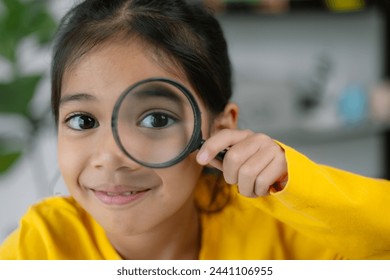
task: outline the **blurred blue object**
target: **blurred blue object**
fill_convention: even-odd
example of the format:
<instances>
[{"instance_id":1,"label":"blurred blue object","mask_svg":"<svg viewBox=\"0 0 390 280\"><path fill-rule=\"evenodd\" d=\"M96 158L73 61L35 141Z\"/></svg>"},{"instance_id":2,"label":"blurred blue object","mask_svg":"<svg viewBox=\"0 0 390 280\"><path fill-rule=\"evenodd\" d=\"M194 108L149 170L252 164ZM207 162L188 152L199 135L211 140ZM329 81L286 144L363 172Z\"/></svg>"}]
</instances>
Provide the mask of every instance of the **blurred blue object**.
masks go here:
<instances>
[{"instance_id":1,"label":"blurred blue object","mask_svg":"<svg viewBox=\"0 0 390 280\"><path fill-rule=\"evenodd\" d=\"M367 118L368 112L368 96L367 92L364 87L358 84L349 84L342 92L339 101L338 106L340 117L343 122L347 124L354 125L359 124Z\"/></svg>"}]
</instances>

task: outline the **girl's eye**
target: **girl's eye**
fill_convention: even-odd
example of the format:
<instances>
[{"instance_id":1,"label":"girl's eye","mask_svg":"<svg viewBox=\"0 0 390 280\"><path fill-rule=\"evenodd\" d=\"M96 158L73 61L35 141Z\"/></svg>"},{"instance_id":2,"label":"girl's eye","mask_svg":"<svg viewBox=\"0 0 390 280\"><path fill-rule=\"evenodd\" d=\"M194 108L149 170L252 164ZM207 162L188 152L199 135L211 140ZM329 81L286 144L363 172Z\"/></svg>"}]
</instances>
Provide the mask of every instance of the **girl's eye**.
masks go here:
<instances>
[{"instance_id":1,"label":"girl's eye","mask_svg":"<svg viewBox=\"0 0 390 280\"><path fill-rule=\"evenodd\" d=\"M84 130L91 129L98 127L98 123L97 120L90 116L85 114L76 114L66 119L66 124L72 129L80 131Z\"/></svg>"},{"instance_id":2,"label":"girl's eye","mask_svg":"<svg viewBox=\"0 0 390 280\"><path fill-rule=\"evenodd\" d=\"M153 113L149 114L145 117L139 122L139 126L147 128L155 128L159 129L168 127L174 124L177 120L177 119L167 114L163 113Z\"/></svg>"}]
</instances>

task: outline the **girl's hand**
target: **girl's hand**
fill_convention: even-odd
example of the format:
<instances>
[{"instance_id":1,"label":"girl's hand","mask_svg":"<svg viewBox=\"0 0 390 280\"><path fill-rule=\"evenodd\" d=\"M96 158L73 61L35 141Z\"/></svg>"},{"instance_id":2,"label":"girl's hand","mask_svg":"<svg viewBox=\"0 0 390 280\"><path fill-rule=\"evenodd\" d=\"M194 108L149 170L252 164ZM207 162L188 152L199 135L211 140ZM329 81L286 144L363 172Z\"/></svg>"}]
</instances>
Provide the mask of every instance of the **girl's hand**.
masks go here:
<instances>
[{"instance_id":1,"label":"girl's hand","mask_svg":"<svg viewBox=\"0 0 390 280\"><path fill-rule=\"evenodd\" d=\"M227 183L232 184L237 184L241 194L248 197L255 197L268 195L271 188L279 189L284 187L287 181L287 163L283 149L268 136L260 133L255 133L249 130L224 129L209 138L203 145L198 153L197 158L198 163L202 165L209 164L221 170ZM224 149L228 149L223 162L214 158L218 153Z\"/></svg>"}]
</instances>

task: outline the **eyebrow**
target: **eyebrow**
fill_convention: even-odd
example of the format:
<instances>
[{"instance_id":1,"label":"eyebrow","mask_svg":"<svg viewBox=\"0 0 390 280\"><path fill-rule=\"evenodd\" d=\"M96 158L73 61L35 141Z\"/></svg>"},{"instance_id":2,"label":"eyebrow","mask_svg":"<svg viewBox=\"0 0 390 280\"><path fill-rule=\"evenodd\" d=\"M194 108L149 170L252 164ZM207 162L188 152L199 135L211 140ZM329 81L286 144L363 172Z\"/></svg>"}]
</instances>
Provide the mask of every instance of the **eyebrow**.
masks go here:
<instances>
[{"instance_id":1,"label":"eyebrow","mask_svg":"<svg viewBox=\"0 0 390 280\"><path fill-rule=\"evenodd\" d=\"M133 93L140 98L151 98L160 97L168 99L176 102L180 102L181 103L182 101L180 97L167 88L161 87L153 87L148 89ZM183 96L185 96L183 92Z\"/></svg>"},{"instance_id":2,"label":"eyebrow","mask_svg":"<svg viewBox=\"0 0 390 280\"><path fill-rule=\"evenodd\" d=\"M86 93L75 93L77 94L67 95L62 97L59 102L59 106L69 102L86 101L95 101L98 99L94 96Z\"/></svg>"}]
</instances>

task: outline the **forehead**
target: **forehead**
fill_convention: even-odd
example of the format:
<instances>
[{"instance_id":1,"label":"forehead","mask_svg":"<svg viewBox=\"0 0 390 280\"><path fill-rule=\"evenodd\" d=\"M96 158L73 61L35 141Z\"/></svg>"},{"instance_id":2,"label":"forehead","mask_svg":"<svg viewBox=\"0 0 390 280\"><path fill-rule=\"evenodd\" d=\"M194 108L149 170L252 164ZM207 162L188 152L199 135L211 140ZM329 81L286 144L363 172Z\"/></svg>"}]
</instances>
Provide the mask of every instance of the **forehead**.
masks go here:
<instances>
[{"instance_id":1,"label":"forehead","mask_svg":"<svg viewBox=\"0 0 390 280\"><path fill-rule=\"evenodd\" d=\"M102 88L115 85L123 89L140 80L152 77L166 77L178 80L187 86L190 86L180 66L171 59L154 49L139 41L124 42L120 41L110 41L96 47L73 63L65 70L62 82L62 95L67 94L68 90L73 90L73 87L97 87Z\"/></svg>"}]
</instances>

